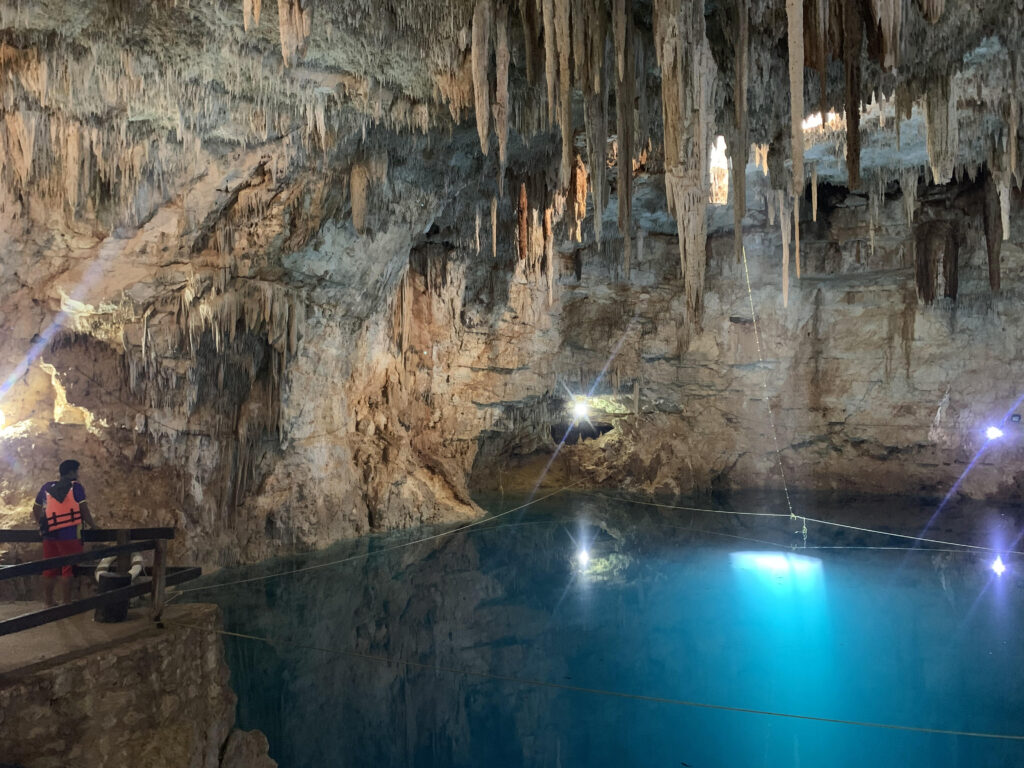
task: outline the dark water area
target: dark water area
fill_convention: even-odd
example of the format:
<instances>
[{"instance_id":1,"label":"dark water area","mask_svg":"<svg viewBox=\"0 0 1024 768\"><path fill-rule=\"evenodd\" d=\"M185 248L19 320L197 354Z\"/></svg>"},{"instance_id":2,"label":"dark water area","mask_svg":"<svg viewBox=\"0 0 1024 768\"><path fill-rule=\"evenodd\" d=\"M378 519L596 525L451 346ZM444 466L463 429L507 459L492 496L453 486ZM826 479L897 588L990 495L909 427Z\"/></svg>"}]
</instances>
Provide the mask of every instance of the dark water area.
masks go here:
<instances>
[{"instance_id":1,"label":"dark water area","mask_svg":"<svg viewBox=\"0 0 1024 768\"><path fill-rule=\"evenodd\" d=\"M1006 554L1007 573L996 577L989 553L874 548L909 544L858 532L826 537L813 525L804 543L801 521L785 517L728 516L635 504L587 495L560 494L524 509L446 536L444 528L369 537L320 552L217 573L202 585L245 579L257 580L190 593L189 598L221 604L227 630L273 640L224 637L241 728L264 730L281 768L334 768L338 766L691 766L695 768L919 766L1024 767L1024 740L901 730L825 720L1024 737L1023 561ZM815 517L850 514L818 500ZM514 505L511 500L481 499L496 514ZM779 511L748 498L735 510ZM438 538L403 546L434 533Z\"/></svg>"}]
</instances>

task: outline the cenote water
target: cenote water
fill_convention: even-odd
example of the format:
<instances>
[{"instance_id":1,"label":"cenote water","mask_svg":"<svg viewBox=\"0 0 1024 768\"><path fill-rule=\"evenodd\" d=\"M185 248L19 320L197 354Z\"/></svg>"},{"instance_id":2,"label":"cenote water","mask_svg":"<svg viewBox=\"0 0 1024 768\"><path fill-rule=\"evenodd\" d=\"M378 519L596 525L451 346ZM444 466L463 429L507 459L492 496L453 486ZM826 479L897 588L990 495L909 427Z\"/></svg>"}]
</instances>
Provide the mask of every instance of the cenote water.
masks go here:
<instances>
[{"instance_id":1,"label":"cenote water","mask_svg":"<svg viewBox=\"0 0 1024 768\"><path fill-rule=\"evenodd\" d=\"M921 766L1010 767L1024 766L1024 741L893 729L772 715L764 713L985 734L1024 735L1024 645L1020 638L1024 593L1014 568L997 578L979 554L863 548L818 549L824 538L812 529L805 549L791 519L724 517L562 494L496 520L411 546L398 546L443 529L370 537L321 552L218 573L203 585L325 565L293 574L191 593L189 598L220 603L228 631L272 639L273 643L225 636L240 728L263 730L281 768L334 768L338 766L690 766L694 768ZM892 546L893 540L861 536L859 545ZM494 513L513 505L508 499L482 502Z\"/></svg>"}]
</instances>

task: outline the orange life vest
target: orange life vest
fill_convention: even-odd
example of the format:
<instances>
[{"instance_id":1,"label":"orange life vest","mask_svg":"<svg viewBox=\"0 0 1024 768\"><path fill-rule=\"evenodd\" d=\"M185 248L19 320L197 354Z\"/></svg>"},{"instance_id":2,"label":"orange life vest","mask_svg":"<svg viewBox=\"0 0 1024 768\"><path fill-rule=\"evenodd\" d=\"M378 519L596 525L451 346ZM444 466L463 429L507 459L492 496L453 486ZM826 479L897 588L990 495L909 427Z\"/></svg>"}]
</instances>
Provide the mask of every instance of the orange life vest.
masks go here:
<instances>
[{"instance_id":1,"label":"orange life vest","mask_svg":"<svg viewBox=\"0 0 1024 768\"><path fill-rule=\"evenodd\" d=\"M45 518L48 532L52 532L60 529L81 524L82 520L79 502L74 499L74 484L72 484L63 500L59 501L47 491L46 496Z\"/></svg>"}]
</instances>

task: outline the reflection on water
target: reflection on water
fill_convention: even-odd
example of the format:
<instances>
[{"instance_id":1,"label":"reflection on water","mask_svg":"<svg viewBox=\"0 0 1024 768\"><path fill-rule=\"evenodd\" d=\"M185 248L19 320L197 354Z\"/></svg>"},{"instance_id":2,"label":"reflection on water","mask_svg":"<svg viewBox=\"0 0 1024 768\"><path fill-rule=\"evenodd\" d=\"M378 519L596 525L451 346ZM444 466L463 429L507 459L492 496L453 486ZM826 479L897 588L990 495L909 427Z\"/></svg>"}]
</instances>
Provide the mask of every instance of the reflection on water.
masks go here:
<instances>
[{"instance_id":1,"label":"reflection on water","mask_svg":"<svg viewBox=\"0 0 1024 768\"><path fill-rule=\"evenodd\" d=\"M950 553L792 549L762 542L794 543L789 520L714 517L562 494L527 510L458 534L338 565L194 594L196 599L220 602L227 629L270 638L277 644L225 637L241 727L263 729L282 768L333 768L337 766L652 766L710 768L773 766L1024 766L1024 742L911 732L687 706L688 702L824 718L975 732L1024 733L1023 646L1019 637L1024 593L1012 570L998 580L980 557ZM216 575L222 581L301 567L387 548L415 536L408 533L360 540L320 553Z\"/></svg>"}]
</instances>

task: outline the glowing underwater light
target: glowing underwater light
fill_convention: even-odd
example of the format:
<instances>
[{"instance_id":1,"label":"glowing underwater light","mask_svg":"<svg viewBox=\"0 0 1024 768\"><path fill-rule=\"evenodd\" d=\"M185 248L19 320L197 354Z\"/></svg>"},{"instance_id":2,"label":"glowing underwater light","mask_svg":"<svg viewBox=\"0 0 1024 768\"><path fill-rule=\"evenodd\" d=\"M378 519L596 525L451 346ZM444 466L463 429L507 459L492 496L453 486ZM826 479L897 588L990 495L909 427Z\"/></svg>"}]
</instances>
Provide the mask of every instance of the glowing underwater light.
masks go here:
<instances>
[{"instance_id":1,"label":"glowing underwater light","mask_svg":"<svg viewBox=\"0 0 1024 768\"><path fill-rule=\"evenodd\" d=\"M579 399L574 403L572 411L574 418L578 420L589 418L589 406L585 400Z\"/></svg>"},{"instance_id":2,"label":"glowing underwater light","mask_svg":"<svg viewBox=\"0 0 1024 768\"><path fill-rule=\"evenodd\" d=\"M583 549L578 552L576 560L581 568L586 568L590 560L590 556L588 551L585 549Z\"/></svg>"},{"instance_id":3,"label":"glowing underwater light","mask_svg":"<svg viewBox=\"0 0 1024 768\"><path fill-rule=\"evenodd\" d=\"M1006 567L1001 558L1001 556L997 556L991 565L991 569L994 571L997 576L1001 576L1005 571Z\"/></svg>"},{"instance_id":4,"label":"glowing underwater light","mask_svg":"<svg viewBox=\"0 0 1024 768\"><path fill-rule=\"evenodd\" d=\"M999 428L995 426L989 426L986 430L985 434L988 439L991 440L997 439L1003 436L1003 431Z\"/></svg>"}]
</instances>

